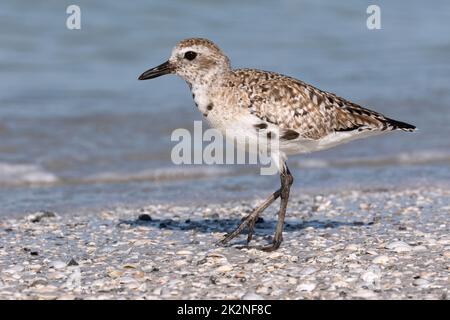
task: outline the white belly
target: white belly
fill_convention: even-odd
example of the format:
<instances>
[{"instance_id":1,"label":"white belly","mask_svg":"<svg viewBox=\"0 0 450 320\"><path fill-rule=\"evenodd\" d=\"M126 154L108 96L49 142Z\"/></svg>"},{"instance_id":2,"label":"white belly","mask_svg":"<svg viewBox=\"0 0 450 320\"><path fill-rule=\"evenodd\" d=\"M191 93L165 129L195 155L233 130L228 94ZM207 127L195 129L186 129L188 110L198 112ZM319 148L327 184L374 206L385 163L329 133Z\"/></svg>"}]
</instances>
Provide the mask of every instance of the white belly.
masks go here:
<instances>
[{"instance_id":1,"label":"white belly","mask_svg":"<svg viewBox=\"0 0 450 320\"><path fill-rule=\"evenodd\" d=\"M297 139L288 141L280 142L280 148L286 155L303 154L328 149L351 141L371 136L382 134L384 132L372 130L374 131L365 131L359 132L355 131L343 132L338 132L332 133L326 136L321 139L316 140L308 139Z\"/></svg>"}]
</instances>

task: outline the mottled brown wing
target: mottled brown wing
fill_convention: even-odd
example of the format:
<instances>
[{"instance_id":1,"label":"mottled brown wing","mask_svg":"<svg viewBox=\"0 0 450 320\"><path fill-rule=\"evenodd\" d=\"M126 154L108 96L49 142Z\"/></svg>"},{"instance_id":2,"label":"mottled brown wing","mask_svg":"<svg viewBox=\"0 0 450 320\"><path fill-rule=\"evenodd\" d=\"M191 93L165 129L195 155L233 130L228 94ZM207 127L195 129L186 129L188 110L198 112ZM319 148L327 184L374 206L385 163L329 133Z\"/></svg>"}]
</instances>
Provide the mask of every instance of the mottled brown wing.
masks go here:
<instances>
[{"instance_id":1,"label":"mottled brown wing","mask_svg":"<svg viewBox=\"0 0 450 320\"><path fill-rule=\"evenodd\" d=\"M316 88L299 80L275 73L246 69L236 70L236 75L240 77L243 88L248 93L248 107L251 113L266 121L277 125L286 132L293 130L304 138L318 140L333 132L352 131L365 131L370 130L379 131L400 129L413 132L414 126L387 118L381 114L364 108L356 104L332 94Z\"/></svg>"}]
</instances>

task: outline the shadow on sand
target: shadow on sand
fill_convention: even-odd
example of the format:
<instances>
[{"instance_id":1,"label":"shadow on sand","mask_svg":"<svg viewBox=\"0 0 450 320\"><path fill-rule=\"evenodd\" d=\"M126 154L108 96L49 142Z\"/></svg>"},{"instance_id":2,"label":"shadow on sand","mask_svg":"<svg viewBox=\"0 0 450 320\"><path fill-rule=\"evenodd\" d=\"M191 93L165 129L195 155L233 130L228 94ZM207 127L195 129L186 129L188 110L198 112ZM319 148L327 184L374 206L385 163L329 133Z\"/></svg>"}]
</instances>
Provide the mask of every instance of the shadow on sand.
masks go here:
<instances>
[{"instance_id":1,"label":"shadow on sand","mask_svg":"<svg viewBox=\"0 0 450 320\"><path fill-rule=\"evenodd\" d=\"M179 221L171 219L153 219L146 215L142 215L138 218L133 220L121 220L117 225L126 224L132 227L147 226L162 229L185 231L195 230L197 232L209 233L214 232L230 232L240 224L242 220L238 219L188 219ZM301 230L308 227L312 227L316 229L338 228L342 226L369 226L373 224L373 222L366 223L359 221L346 222L330 220L309 220L304 222L294 223L288 220L285 224L284 230L287 232ZM277 221L275 220L266 220L260 217L256 223L255 228L255 235L262 236L273 235Z\"/></svg>"}]
</instances>

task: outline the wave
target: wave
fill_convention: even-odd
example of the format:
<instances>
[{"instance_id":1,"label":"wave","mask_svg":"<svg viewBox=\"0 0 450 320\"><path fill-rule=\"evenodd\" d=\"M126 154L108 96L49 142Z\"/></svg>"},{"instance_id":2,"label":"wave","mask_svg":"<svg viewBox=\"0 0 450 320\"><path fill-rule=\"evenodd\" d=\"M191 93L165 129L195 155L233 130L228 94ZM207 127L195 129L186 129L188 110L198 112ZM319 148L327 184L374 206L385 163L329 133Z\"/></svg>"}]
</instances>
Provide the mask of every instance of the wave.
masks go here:
<instances>
[{"instance_id":1,"label":"wave","mask_svg":"<svg viewBox=\"0 0 450 320\"><path fill-rule=\"evenodd\" d=\"M293 165L300 168L327 168L334 167L338 168L355 167L378 167L396 165L423 165L441 163L450 163L450 154L448 153L437 151L421 151L423 152L401 153L392 156L366 157L359 157L339 159L330 159L314 158L302 159L294 161Z\"/></svg>"},{"instance_id":2,"label":"wave","mask_svg":"<svg viewBox=\"0 0 450 320\"><path fill-rule=\"evenodd\" d=\"M135 172L103 172L83 177L59 177L55 174L44 169L37 165L29 164L13 164L0 162L0 186L49 185L92 184L124 183L129 182L151 181L158 182L202 179L229 176L243 175L258 172L255 166L229 166L225 167L217 165L213 166L177 166L166 168L147 169ZM290 166L305 169L374 167L415 165L450 164L450 153L435 151L422 151L424 152L404 153L390 156L345 158L339 159L307 158L295 158L289 160Z\"/></svg>"},{"instance_id":3,"label":"wave","mask_svg":"<svg viewBox=\"0 0 450 320\"><path fill-rule=\"evenodd\" d=\"M53 184L59 181L58 177L50 172L46 171L40 167L36 165L28 164L20 164L0 163L0 185L6 186L29 185L34 185Z\"/></svg>"},{"instance_id":4,"label":"wave","mask_svg":"<svg viewBox=\"0 0 450 320\"><path fill-rule=\"evenodd\" d=\"M155 181L159 182L168 181L208 178L223 176L231 174L232 170L224 168L208 166L202 166L200 167L181 167L158 169L150 169L132 173L128 173L106 172L92 175L78 180L79 183L114 183L136 181Z\"/></svg>"}]
</instances>

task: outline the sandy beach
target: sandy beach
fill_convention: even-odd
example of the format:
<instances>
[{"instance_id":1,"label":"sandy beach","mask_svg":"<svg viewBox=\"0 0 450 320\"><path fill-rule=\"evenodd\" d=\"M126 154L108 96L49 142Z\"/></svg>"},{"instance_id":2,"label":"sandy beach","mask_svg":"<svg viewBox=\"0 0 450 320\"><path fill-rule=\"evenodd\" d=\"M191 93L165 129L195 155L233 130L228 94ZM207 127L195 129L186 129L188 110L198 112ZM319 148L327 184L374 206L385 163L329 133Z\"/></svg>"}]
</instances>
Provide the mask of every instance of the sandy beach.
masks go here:
<instances>
[{"instance_id":1,"label":"sandy beach","mask_svg":"<svg viewBox=\"0 0 450 320\"><path fill-rule=\"evenodd\" d=\"M450 262L450 190L443 188L420 188L352 190L338 193L294 195L290 203L282 247L276 252L268 253L245 247L244 234L227 247L219 247L214 244L226 231L231 231L260 199L198 206L152 204L138 209L122 208L89 214L60 214L53 212L39 212L17 217L1 217L0 225L0 299L448 299ZM276 206L272 206L257 224L255 241L250 244L263 244L270 241L276 221Z\"/></svg>"}]
</instances>

